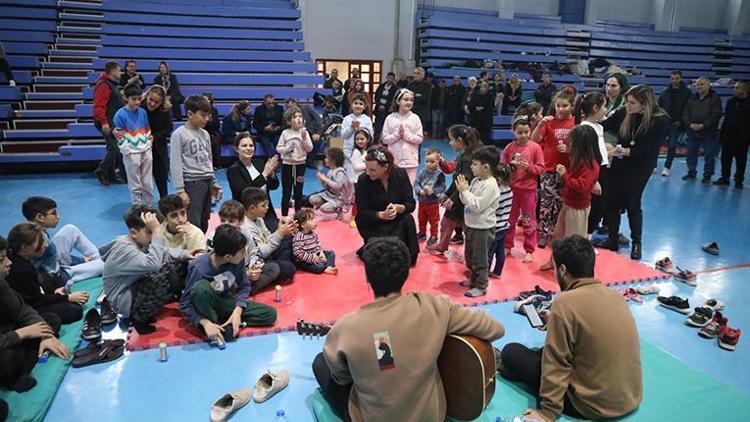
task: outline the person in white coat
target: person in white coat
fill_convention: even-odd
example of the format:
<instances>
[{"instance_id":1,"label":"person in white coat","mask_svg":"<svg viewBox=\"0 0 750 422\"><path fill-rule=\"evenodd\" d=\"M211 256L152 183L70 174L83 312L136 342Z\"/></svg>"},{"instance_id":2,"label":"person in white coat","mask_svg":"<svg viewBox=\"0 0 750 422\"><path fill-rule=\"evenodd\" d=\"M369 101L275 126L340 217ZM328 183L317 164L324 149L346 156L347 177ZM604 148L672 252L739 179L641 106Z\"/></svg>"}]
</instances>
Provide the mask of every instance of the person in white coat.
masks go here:
<instances>
[{"instance_id":1,"label":"person in white coat","mask_svg":"<svg viewBox=\"0 0 750 422\"><path fill-rule=\"evenodd\" d=\"M382 143L387 145L394 157L395 164L406 171L413 186L417 174L417 168L419 164L419 146L423 140L423 127L419 116L411 111L414 100L414 93L407 89L401 89L394 95L393 112L386 118L382 133Z\"/></svg>"},{"instance_id":2,"label":"person in white coat","mask_svg":"<svg viewBox=\"0 0 750 422\"><path fill-rule=\"evenodd\" d=\"M367 100L364 94L358 93L352 97L351 106L351 113L344 118L341 124L341 136L343 140L343 149L345 157L345 163L344 167L348 175L351 180L356 180L355 174L353 168L351 158L355 142L355 133L360 129L368 129L370 133L373 133L373 123L371 117L365 113L367 106Z\"/></svg>"}]
</instances>

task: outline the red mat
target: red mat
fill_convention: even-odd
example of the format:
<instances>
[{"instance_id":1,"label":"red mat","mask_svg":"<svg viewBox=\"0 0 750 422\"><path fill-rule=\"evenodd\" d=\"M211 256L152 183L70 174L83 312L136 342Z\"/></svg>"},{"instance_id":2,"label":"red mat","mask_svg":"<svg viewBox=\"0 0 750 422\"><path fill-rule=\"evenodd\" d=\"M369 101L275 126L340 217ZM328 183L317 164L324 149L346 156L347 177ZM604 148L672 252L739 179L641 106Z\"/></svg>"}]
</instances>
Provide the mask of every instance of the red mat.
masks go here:
<instances>
[{"instance_id":1,"label":"red mat","mask_svg":"<svg viewBox=\"0 0 750 422\"><path fill-rule=\"evenodd\" d=\"M297 271L292 284L283 286L281 303L273 302L275 292L272 288L256 295L250 299L274 306L278 312L278 320L273 328L246 328L241 331L240 336L260 335L292 329L296 321L301 318L319 322L330 322L372 300L373 294L365 280L363 265L354 252L361 246L361 239L356 230L339 221L328 221L319 223L318 232L325 248L335 250L339 272L337 276L312 274ZM463 263L449 262L443 257L422 253L404 287L404 291L425 291L441 295L446 295L456 302L469 305L480 305L502 302L515 298L520 291L531 290L537 284L548 290L559 290L552 271L540 272L538 267L549 259L550 248L536 250L533 264L522 264L522 241L519 236L512 257L507 258L501 279L490 279L490 286L486 296L473 299L463 296L465 289L458 286L457 282L466 278L466 269ZM139 335L132 330L128 338L128 350L140 350L157 347L161 341L171 345L189 344L204 341L200 330L184 319L175 304L169 304L157 317L157 332L147 335ZM665 274L639 263L609 251L602 250L596 261L595 273L604 284L621 284L665 278ZM453 249L462 253L464 247L453 245Z\"/></svg>"}]
</instances>

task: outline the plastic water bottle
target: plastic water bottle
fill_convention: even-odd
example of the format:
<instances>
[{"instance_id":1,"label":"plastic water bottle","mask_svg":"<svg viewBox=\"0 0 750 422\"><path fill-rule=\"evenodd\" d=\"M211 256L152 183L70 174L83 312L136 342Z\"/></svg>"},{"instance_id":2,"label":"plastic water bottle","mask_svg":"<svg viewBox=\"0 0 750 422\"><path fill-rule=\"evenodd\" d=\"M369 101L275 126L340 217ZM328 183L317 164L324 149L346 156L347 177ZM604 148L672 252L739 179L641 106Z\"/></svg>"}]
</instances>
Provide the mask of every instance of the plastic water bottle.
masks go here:
<instances>
[{"instance_id":1,"label":"plastic water bottle","mask_svg":"<svg viewBox=\"0 0 750 422\"><path fill-rule=\"evenodd\" d=\"M50 354L50 352L45 350L41 356L39 358L38 362L41 364L43 364L47 362L49 358Z\"/></svg>"},{"instance_id":2,"label":"plastic water bottle","mask_svg":"<svg viewBox=\"0 0 750 422\"><path fill-rule=\"evenodd\" d=\"M278 410L277 409L275 422L288 422L288 420L286 416L285 415L285 411L283 410Z\"/></svg>"}]
</instances>

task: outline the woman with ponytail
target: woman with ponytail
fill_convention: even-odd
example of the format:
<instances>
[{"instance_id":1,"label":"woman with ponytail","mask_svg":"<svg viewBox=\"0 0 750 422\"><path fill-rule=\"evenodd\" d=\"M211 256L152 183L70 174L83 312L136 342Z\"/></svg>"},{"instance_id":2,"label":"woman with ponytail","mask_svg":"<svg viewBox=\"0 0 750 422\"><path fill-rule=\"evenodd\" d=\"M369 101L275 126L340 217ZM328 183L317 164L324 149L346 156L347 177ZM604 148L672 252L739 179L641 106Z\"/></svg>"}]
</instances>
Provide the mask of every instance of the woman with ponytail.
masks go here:
<instances>
[{"instance_id":1,"label":"woman with ponytail","mask_svg":"<svg viewBox=\"0 0 750 422\"><path fill-rule=\"evenodd\" d=\"M169 169L169 156L167 146L168 140L171 134L173 127L170 110L172 106L169 101L166 89L162 86L158 85L152 85L143 98L141 106L146 112L149 125L153 137L152 152L152 172L154 181L159 192L160 198L168 194L167 185L167 181Z\"/></svg>"}]
</instances>

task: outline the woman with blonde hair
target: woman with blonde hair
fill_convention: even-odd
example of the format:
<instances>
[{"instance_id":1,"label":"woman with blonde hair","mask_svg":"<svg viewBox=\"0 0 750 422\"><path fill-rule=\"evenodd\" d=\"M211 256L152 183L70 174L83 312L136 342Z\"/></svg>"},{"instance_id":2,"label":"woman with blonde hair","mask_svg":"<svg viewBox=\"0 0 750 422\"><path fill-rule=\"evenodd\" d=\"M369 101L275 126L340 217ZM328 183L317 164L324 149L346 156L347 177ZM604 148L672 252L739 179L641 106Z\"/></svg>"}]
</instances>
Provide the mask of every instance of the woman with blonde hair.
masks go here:
<instances>
[{"instance_id":1,"label":"woman with blonde hair","mask_svg":"<svg viewBox=\"0 0 750 422\"><path fill-rule=\"evenodd\" d=\"M523 91L520 80L517 74L513 73L510 78L505 87L505 96L501 112L504 115L508 114L510 106L512 106L514 110L520 106L522 99Z\"/></svg>"},{"instance_id":2,"label":"woman with blonde hair","mask_svg":"<svg viewBox=\"0 0 750 422\"><path fill-rule=\"evenodd\" d=\"M172 106L169 100L166 89L160 85L152 85L145 93L140 106L146 111L150 129L153 138L152 151L152 173L154 181L161 197L168 194L167 185L167 180L169 169L169 157L167 144L173 128L172 120L170 111Z\"/></svg>"},{"instance_id":3,"label":"woman with blonde hair","mask_svg":"<svg viewBox=\"0 0 750 422\"><path fill-rule=\"evenodd\" d=\"M652 89L646 85L636 85L629 89L624 96L625 106L603 123L605 129L617 133L616 157L611 164L609 194L607 201L606 221L608 226L609 238L600 246L617 252L619 246L618 237L620 222L620 210L625 209L628 215L632 241L631 252L631 259L640 260L642 253L643 212L641 206L642 194L657 163L660 145L670 131L671 121L667 113L656 103Z\"/></svg>"}]
</instances>

